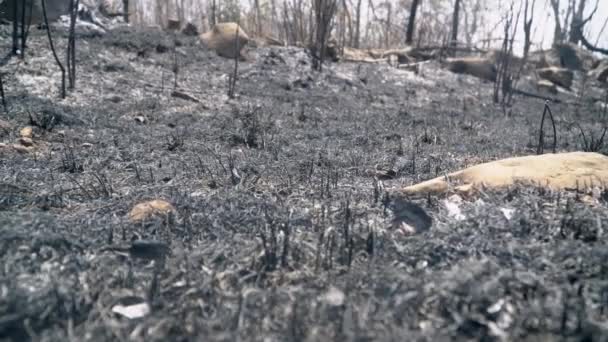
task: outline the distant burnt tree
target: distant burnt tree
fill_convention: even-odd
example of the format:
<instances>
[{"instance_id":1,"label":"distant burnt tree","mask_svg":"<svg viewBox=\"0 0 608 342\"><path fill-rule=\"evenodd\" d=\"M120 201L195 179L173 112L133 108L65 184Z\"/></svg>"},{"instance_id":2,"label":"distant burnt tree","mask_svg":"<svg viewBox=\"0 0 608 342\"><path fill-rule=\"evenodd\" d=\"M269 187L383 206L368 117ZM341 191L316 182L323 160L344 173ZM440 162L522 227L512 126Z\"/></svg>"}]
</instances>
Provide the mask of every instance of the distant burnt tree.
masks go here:
<instances>
[{"instance_id":1,"label":"distant burnt tree","mask_svg":"<svg viewBox=\"0 0 608 342\"><path fill-rule=\"evenodd\" d=\"M314 41L312 45L313 65L313 69L320 71L322 70L322 66L326 53L327 42L332 29L332 22L336 12L337 4L337 0L314 0L313 8L314 10L315 28Z\"/></svg>"}]
</instances>

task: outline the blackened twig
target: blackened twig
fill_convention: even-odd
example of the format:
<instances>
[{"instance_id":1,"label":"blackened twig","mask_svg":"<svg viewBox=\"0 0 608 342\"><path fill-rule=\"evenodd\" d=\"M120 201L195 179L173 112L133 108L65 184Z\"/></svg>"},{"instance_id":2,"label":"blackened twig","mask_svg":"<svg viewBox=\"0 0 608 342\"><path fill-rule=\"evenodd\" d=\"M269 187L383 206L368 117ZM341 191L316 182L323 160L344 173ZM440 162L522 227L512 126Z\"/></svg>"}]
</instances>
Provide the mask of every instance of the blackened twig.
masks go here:
<instances>
[{"instance_id":1,"label":"blackened twig","mask_svg":"<svg viewBox=\"0 0 608 342\"><path fill-rule=\"evenodd\" d=\"M13 55L17 55L19 50L19 21L17 1L15 1L13 11L13 22L12 43L12 53Z\"/></svg>"},{"instance_id":2,"label":"blackened twig","mask_svg":"<svg viewBox=\"0 0 608 342\"><path fill-rule=\"evenodd\" d=\"M62 75L61 96L63 100L66 96L66 74L65 69L60 60L55 50L50 30L50 26L48 20L46 8L46 0L41 0L42 5L42 9L45 25L46 25L47 33L51 49L57 64L61 70Z\"/></svg>"},{"instance_id":3,"label":"blackened twig","mask_svg":"<svg viewBox=\"0 0 608 342\"><path fill-rule=\"evenodd\" d=\"M229 84L228 97L233 99L235 96L235 91L237 79L238 69L238 63L240 55L240 43L239 36L240 20L237 20L237 26L235 34L235 45L234 68L233 73L229 80Z\"/></svg>"},{"instance_id":4,"label":"blackened twig","mask_svg":"<svg viewBox=\"0 0 608 342\"><path fill-rule=\"evenodd\" d=\"M537 149L537 155L543 154L544 150L544 122L547 111L548 112L552 123L554 139L553 144L553 153L556 153L557 137L556 132L556 128L553 116L547 101L545 101L545 105L543 113L541 120L539 136L539 143Z\"/></svg>"},{"instance_id":5,"label":"blackened twig","mask_svg":"<svg viewBox=\"0 0 608 342\"><path fill-rule=\"evenodd\" d=\"M76 78L76 62L75 55L76 47L75 26L77 18L78 8L80 0L70 0L70 21L68 41L67 54L67 65L68 71L69 89L73 90L75 88Z\"/></svg>"},{"instance_id":6,"label":"blackened twig","mask_svg":"<svg viewBox=\"0 0 608 342\"><path fill-rule=\"evenodd\" d=\"M3 108L4 108L5 112L8 112L5 96L2 75L0 72L0 95Z\"/></svg>"}]
</instances>

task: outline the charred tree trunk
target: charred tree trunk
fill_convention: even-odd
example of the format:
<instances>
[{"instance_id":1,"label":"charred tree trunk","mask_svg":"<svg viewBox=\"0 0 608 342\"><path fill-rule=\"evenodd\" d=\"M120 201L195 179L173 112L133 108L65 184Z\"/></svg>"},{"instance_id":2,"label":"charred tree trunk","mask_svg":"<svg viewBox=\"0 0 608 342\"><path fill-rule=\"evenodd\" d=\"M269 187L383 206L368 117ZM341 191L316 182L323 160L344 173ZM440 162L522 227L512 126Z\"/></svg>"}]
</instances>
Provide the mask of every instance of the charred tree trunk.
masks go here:
<instances>
[{"instance_id":1,"label":"charred tree trunk","mask_svg":"<svg viewBox=\"0 0 608 342\"><path fill-rule=\"evenodd\" d=\"M586 5L586 0L580 0L578 7L576 11L573 15L570 27L569 42L573 44L578 44L582 41L583 37L583 30L586 23L590 21L596 12L599 4L599 0L597 0L594 8L590 15L586 18L584 18L584 12Z\"/></svg>"},{"instance_id":2,"label":"charred tree trunk","mask_svg":"<svg viewBox=\"0 0 608 342\"><path fill-rule=\"evenodd\" d=\"M49 24L46 7L46 0L41 0L43 17L46 28L48 38L50 47L57 64L61 71L61 97L63 100L66 96L66 71L58 56L55 48L53 42L51 32L51 28Z\"/></svg>"},{"instance_id":3,"label":"charred tree trunk","mask_svg":"<svg viewBox=\"0 0 608 342\"><path fill-rule=\"evenodd\" d=\"M332 28L332 23L336 10L337 0L314 0L315 36L314 34L315 39L312 45L312 51L313 61L312 66L314 70L321 71L326 52L327 41Z\"/></svg>"},{"instance_id":4,"label":"charred tree trunk","mask_svg":"<svg viewBox=\"0 0 608 342\"><path fill-rule=\"evenodd\" d=\"M129 0L123 0L123 18L125 22L125 23L129 23Z\"/></svg>"},{"instance_id":5,"label":"charred tree trunk","mask_svg":"<svg viewBox=\"0 0 608 342\"><path fill-rule=\"evenodd\" d=\"M212 0L211 14L210 18L211 22L211 28L215 27L216 23L216 17L217 13L216 0Z\"/></svg>"},{"instance_id":6,"label":"charred tree trunk","mask_svg":"<svg viewBox=\"0 0 608 342\"><path fill-rule=\"evenodd\" d=\"M390 46L391 31L392 19L391 21L392 13L392 8L391 3L387 1L385 4L387 11L386 23L384 41L385 39L384 45L387 50Z\"/></svg>"},{"instance_id":7,"label":"charred tree trunk","mask_svg":"<svg viewBox=\"0 0 608 342\"><path fill-rule=\"evenodd\" d=\"M572 19L570 23L570 29L568 42L573 44L577 44L581 41L583 22L583 12L585 8L586 0L579 0L578 7L574 13Z\"/></svg>"},{"instance_id":8,"label":"charred tree trunk","mask_svg":"<svg viewBox=\"0 0 608 342\"><path fill-rule=\"evenodd\" d=\"M531 29L534 17L534 9L536 0L533 0L531 6L530 6L529 0L526 0L525 3L523 28L524 30L524 43L523 60L526 61L528 57L531 45Z\"/></svg>"},{"instance_id":9,"label":"charred tree trunk","mask_svg":"<svg viewBox=\"0 0 608 342\"><path fill-rule=\"evenodd\" d=\"M76 45L75 26L77 18L79 4L80 0L70 0L70 22L68 39L67 58L66 62L68 75L69 89L72 90L75 88L76 78Z\"/></svg>"},{"instance_id":10,"label":"charred tree trunk","mask_svg":"<svg viewBox=\"0 0 608 342\"><path fill-rule=\"evenodd\" d=\"M19 51L19 15L17 3L15 2L12 15L13 15L13 22L12 43L12 53L13 55L17 55Z\"/></svg>"},{"instance_id":11,"label":"charred tree trunk","mask_svg":"<svg viewBox=\"0 0 608 342\"><path fill-rule=\"evenodd\" d=\"M421 0L413 0L411 5L408 22L407 26L406 37L406 44L411 45L413 41L413 37L415 28L415 22L417 11L419 5Z\"/></svg>"},{"instance_id":12,"label":"charred tree trunk","mask_svg":"<svg viewBox=\"0 0 608 342\"><path fill-rule=\"evenodd\" d=\"M361 10L362 0L357 0L356 13L356 21L355 32L354 47L359 49L360 45L360 40L361 34L360 36L361 28Z\"/></svg>"},{"instance_id":13,"label":"charred tree trunk","mask_svg":"<svg viewBox=\"0 0 608 342\"><path fill-rule=\"evenodd\" d=\"M453 15L452 22L452 28L450 45L452 48L456 48L457 44L458 34L460 3L463 0L455 0Z\"/></svg>"},{"instance_id":14,"label":"charred tree trunk","mask_svg":"<svg viewBox=\"0 0 608 342\"><path fill-rule=\"evenodd\" d=\"M261 12L260 7L259 0L254 0L255 14L255 32L258 37L261 33Z\"/></svg>"},{"instance_id":15,"label":"charred tree trunk","mask_svg":"<svg viewBox=\"0 0 608 342\"><path fill-rule=\"evenodd\" d=\"M561 43L563 41L562 30L559 14L559 10L560 2L559 0L550 0L554 15L555 27L554 31L553 44L554 45Z\"/></svg>"}]
</instances>

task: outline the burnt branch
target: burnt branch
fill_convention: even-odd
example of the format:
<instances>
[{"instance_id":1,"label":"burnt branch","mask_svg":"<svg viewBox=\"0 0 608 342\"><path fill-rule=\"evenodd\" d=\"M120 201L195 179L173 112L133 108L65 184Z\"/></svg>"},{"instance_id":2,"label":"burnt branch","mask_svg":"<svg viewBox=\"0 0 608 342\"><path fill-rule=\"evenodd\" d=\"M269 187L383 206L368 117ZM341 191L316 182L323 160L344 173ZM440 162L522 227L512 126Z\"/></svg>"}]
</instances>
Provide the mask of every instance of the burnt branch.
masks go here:
<instances>
[{"instance_id":1,"label":"burnt branch","mask_svg":"<svg viewBox=\"0 0 608 342\"><path fill-rule=\"evenodd\" d=\"M49 24L48 19L46 8L46 0L41 0L42 4L42 10L50 46L55 60L61 71L62 76L61 87L61 97L62 99L66 97L66 71L57 54L53 42Z\"/></svg>"}]
</instances>

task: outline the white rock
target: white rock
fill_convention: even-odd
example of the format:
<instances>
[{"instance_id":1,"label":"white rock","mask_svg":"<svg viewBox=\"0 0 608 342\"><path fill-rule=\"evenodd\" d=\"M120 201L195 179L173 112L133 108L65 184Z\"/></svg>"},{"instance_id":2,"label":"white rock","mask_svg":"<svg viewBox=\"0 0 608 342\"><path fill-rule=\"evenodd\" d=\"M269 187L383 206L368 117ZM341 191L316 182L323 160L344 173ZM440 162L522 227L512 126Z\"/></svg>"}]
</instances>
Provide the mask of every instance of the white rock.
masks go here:
<instances>
[{"instance_id":1,"label":"white rock","mask_svg":"<svg viewBox=\"0 0 608 342\"><path fill-rule=\"evenodd\" d=\"M515 209L507 208L502 208L500 209L503 214L507 220L510 220L513 216L515 212Z\"/></svg>"},{"instance_id":2,"label":"white rock","mask_svg":"<svg viewBox=\"0 0 608 342\"><path fill-rule=\"evenodd\" d=\"M145 316L150 313L150 307L148 303L141 303L133 305L126 306L120 305L116 305L112 308L112 312L113 312L129 319L134 319L141 318Z\"/></svg>"}]
</instances>

